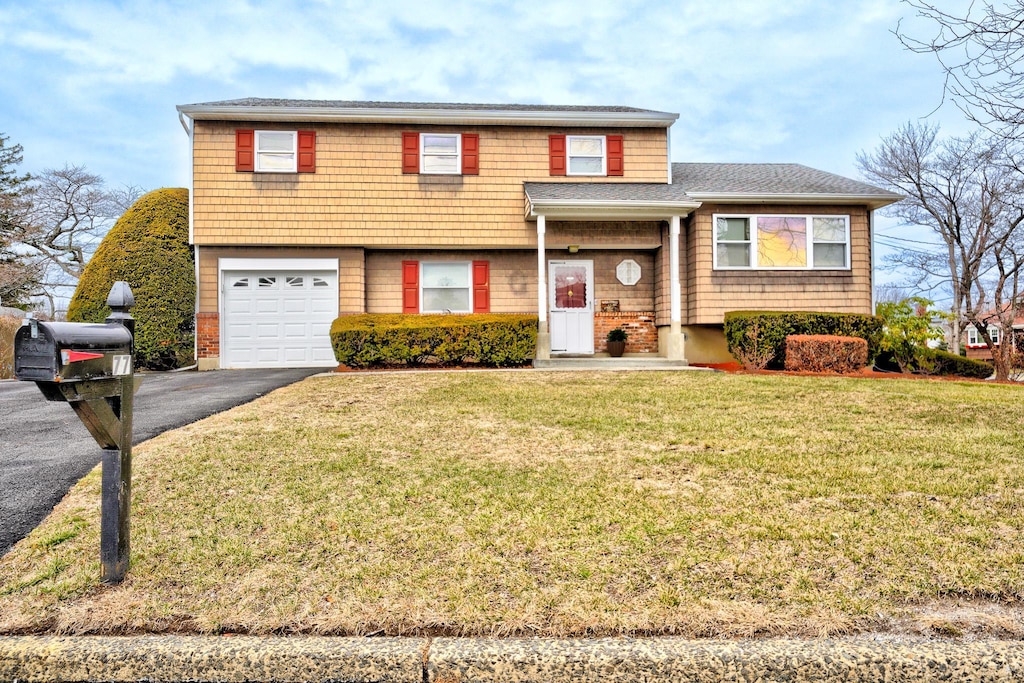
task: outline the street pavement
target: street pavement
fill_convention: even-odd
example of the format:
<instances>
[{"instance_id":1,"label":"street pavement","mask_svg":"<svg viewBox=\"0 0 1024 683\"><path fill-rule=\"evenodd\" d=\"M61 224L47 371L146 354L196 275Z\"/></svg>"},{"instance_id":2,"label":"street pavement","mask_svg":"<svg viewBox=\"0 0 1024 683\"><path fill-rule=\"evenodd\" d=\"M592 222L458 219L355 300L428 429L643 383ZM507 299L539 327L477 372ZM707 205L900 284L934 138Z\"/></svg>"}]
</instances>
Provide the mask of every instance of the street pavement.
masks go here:
<instances>
[{"instance_id":1,"label":"street pavement","mask_svg":"<svg viewBox=\"0 0 1024 683\"><path fill-rule=\"evenodd\" d=\"M47 516L72 485L100 462L102 452L72 409L66 403L46 401L33 382L0 381L0 555L4 554ZM271 391L322 371L315 368L295 369L228 370L204 372L145 373L135 401L133 444L137 444L165 432L250 401Z\"/></svg>"}]
</instances>

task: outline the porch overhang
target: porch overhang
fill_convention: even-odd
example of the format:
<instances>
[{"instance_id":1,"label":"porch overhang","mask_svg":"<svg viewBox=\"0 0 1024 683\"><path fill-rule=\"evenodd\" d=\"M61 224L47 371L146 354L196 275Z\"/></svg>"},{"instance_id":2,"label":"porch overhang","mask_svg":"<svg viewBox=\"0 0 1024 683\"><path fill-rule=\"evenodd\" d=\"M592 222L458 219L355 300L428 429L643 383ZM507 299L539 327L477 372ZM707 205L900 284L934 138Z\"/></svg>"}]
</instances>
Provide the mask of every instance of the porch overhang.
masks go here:
<instances>
[{"instance_id":1,"label":"porch overhang","mask_svg":"<svg viewBox=\"0 0 1024 683\"><path fill-rule=\"evenodd\" d=\"M526 198L526 217L531 220L543 215L552 220L571 221L614 220L667 220L674 216L686 217L691 211L701 206L701 202L690 197L679 188L667 184L645 183L543 183L524 182Z\"/></svg>"}]
</instances>

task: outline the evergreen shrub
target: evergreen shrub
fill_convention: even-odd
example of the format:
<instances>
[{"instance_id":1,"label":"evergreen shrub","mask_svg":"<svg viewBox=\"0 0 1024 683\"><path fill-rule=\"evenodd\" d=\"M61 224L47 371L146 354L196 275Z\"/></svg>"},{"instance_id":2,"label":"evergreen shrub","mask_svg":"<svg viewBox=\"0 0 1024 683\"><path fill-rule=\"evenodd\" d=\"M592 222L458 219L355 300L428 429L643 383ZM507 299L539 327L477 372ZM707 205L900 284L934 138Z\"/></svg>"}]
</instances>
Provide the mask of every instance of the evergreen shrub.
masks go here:
<instances>
[{"instance_id":1,"label":"evergreen shrub","mask_svg":"<svg viewBox=\"0 0 1024 683\"><path fill-rule=\"evenodd\" d=\"M179 188L165 188L148 193L137 200L121 217L105 237L86 266L68 309L68 320L83 322L103 322L110 312L106 300L113 282L123 280L131 286L136 302L130 313L136 319L135 362L137 367L162 370L191 365L194 357L194 319L196 287L193 251L188 242L188 190Z\"/></svg>"},{"instance_id":2,"label":"evergreen shrub","mask_svg":"<svg viewBox=\"0 0 1024 683\"><path fill-rule=\"evenodd\" d=\"M429 315L388 314L362 314L338 317L331 326L331 338L337 362L351 367L479 364L492 367L506 367L526 364L534 356L537 333L537 317L533 315L502 314Z\"/></svg>"},{"instance_id":3,"label":"evergreen shrub","mask_svg":"<svg viewBox=\"0 0 1024 683\"><path fill-rule=\"evenodd\" d=\"M823 335L857 337L866 340L869 363L879 352L883 331L883 319L873 315L844 313L762 311L732 311L726 313L724 319L724 332L730 353L747 368L756 369L767 367L773 369L784 369L786 337L793 335Z\"/></svg>"}]
</instances>

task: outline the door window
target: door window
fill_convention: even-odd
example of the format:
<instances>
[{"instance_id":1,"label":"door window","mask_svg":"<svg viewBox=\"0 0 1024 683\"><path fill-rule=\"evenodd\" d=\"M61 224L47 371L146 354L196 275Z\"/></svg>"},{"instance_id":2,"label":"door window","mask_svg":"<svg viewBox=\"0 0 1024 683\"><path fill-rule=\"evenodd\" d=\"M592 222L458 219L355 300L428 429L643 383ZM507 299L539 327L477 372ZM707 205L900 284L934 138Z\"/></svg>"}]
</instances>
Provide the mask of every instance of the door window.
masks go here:
<instances>
[{"instance_id":1,"label":"door window","mask_svg":"<svg viewBox=\"0 0 1024 683\"><path fill-rule=\"evenodd\" d=\"M555 307L559 309L572 309L587 308L587 271L585 266L577 265L556 265L554 271Z\"/></svg>"}]
</instances>

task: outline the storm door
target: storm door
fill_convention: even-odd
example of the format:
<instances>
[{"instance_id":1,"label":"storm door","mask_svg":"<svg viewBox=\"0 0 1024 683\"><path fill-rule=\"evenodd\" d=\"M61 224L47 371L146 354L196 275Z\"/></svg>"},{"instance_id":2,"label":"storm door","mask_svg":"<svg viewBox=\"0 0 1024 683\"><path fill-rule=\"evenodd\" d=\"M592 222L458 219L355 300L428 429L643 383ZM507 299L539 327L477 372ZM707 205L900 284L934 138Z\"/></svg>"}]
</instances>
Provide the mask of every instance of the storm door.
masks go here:
<instances>
[{"instance_id":1,"label":"storm door","mask_svg":"<svg viewBox=\"0 0 1024 683\"><path fill-rule=\"evenodd\" d=\"M551 348L552 353L577 354L594 354L594 317L593 262L589 260L569 261L549 261L549 309Z\"/></svg>"}]
</instances>

